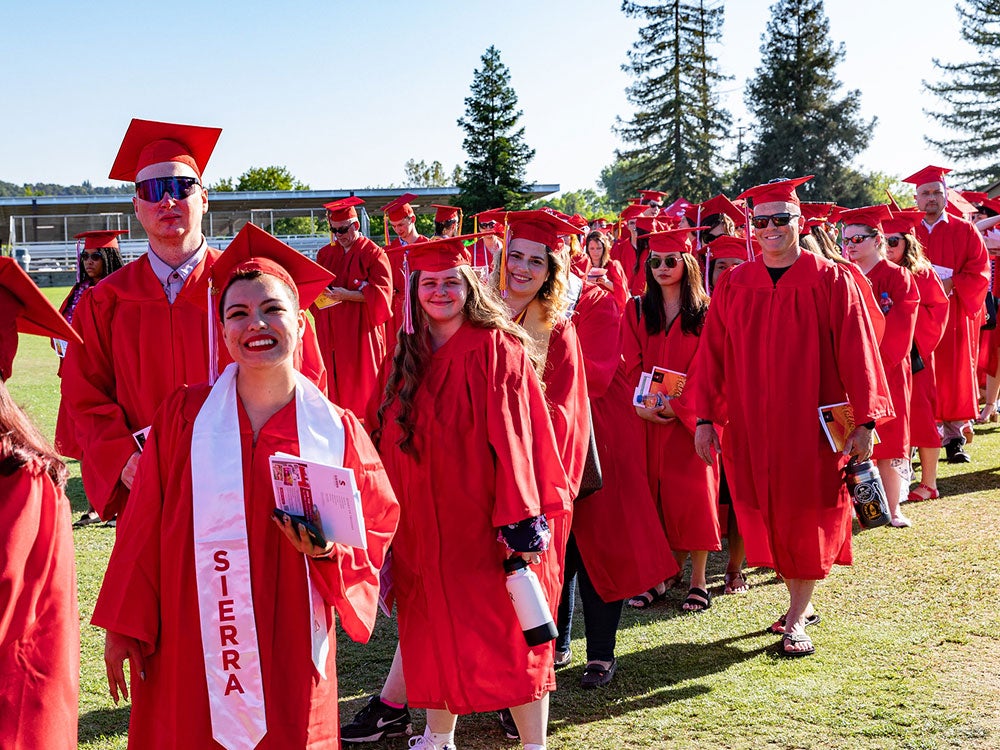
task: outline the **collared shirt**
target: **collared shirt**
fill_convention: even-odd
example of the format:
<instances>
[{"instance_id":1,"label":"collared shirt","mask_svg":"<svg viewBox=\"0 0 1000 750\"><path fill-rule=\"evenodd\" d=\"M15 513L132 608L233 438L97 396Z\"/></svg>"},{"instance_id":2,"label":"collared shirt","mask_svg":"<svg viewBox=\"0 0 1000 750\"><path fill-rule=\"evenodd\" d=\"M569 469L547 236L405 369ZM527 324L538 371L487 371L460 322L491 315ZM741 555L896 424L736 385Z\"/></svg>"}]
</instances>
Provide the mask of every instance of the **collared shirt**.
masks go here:
<instances>
[{"instance_id":1,"label":"collared shirt","mask_svg":"<svg viewBox=\"0 0 1000 750\"><path fill-rule=\"evenodd\" d=\"M165 262L148 246L148 258L152 269L164 290L169 303L173 303L180 292L187 278L204 258L207 251L207 240L203 237L202 242L197 251L179 267L173 268Z\"/></svg>"},{"instance_id":2,"label":"collared shirt","mask_svg":"<svg viewBox=\"0 0 1000 750\"><path fill-rule=\"evenodd\" d=\"M943 222L948 223L948 215L947 211L943 211L941 215L938 219L934 224L928 224L926 218L922 219L922 223L926 228L929 234L933 232L934 227L939 223L943 221Z\"/></svg>"}]
</instances>

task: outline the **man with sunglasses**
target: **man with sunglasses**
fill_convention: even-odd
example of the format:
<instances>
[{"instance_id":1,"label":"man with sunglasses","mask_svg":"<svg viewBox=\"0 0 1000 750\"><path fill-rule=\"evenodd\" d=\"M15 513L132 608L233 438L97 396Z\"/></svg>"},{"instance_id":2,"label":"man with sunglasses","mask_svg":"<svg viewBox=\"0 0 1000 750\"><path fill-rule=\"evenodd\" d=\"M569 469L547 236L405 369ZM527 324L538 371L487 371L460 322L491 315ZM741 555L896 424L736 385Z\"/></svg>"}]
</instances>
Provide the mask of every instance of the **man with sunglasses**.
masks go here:
<instances>
[{"instance_id":1,"label":"man with sunglasses","mask_svg":"<svg viewBox=\"0 0 1000 750\"><path fill-rule=\"evenodd\" d=\"M201 221L209 206L201 176L220 136L221 129L133 119L126 133L109 176L113 179L135 182L134 211L148 238L148 252L82 294L72 324L87 344L70 342L63 365L62 394L82 452L81 472L88 501L103 519L112 519L125 507L141 454L137 435L151 424L158 406L180 386L209 380L210 343L207 304L208 270L220 253L206 244ZM302 373L325 386L325 376L313 335L303 337ZM218 365L228 364L228 354L222 351Z\"/></svg>"},{"instance_id":2,"label":"man with sunglasses","mask_svg":"<svg viewBox=\"0 0 1000 750\"><path fill-rule=\"evenodd\" d=\"M335 274L335 280L320 299L312 306L319 345L328 374L328 392L330 400L364 419L369 400L377 387L378 372L387 352L385 327L390 318L393 287L391 266L386 251L361 233L356 207L364 204L363 200L352 196L325 204L332 242L317 253L317 262Z\"/></svg>"},{"instance_id":3,"label":"man with sunglasses","mask_svg":"<svg viewBox=\"0 0 1000 750\"><path fill-rule=\"evenodd\" d=\"M689 382L698 418L694 448L707 463L721 450L749 565L772 567L782 576L789 593L789 608L771 628L783 637L778 650L782 656L804 657L816 651L804 627L819 621L810 601L817 582L828 575L834 564L851 564L852 509L841 475L849 453L866 460L872 452L874 425L894 415L876 338L858 286L846 268L799 248L799 234L804 225L795 188L811 178L807 177L755 186L739 197L753 200L752 228L762 251L755 259L735 267L719 279L701 338L695 375ZM819 407L847 401L852 405L857 426L848 436L843 454L831 450L819 423ZM725 427L722 446L715 426Z\"/></svg>"},{"instance_id":4,"label":"man with sunglasses","mask_svg":"<svg viewBox=\"0 0 1000 750\"><path fill-rule=\"evenodd\" d=\"M947 213L948 191L944 176L951 170L939 167L929 166L902 180L914 185L917 207L926 214L916 229L917 236L941 281L950 302L949 315L943 338L935 351L935 373L937 389L937 418L941 420L942 442L949 463L967 463L972 460L963 447L973 434L970 421L978 415L978 384L976 373L979 331L986 293L989 287L989 258L983 238L973 225Z\"/></svg>"}]
</instances>

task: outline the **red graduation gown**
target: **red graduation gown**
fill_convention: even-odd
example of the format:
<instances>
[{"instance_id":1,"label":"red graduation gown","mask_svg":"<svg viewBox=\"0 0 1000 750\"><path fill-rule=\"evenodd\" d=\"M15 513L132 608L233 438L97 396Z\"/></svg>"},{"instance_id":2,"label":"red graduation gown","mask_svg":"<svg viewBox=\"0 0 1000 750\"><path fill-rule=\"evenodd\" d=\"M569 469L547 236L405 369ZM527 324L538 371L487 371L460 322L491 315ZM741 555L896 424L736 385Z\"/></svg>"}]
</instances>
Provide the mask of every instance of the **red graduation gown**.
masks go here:
<instances>
[{"instance_id":1,"label":"red graduation gown","mask_svg":"<svg viewBox=\"0 0 1000 750\"><path fill-rule=\"evenodd\" d=\"M690 382L696 415L727 427L723 435L723 459L750 565L774 567L786 579L824 579L833 565L851 563L851 505L840 474L847 459L831 450L819 424L818 406L849 400L858 422L883 422L894 413L872 326L858 287L843 267L804 251L774 286L761 257L731 269L717 286L701 338L696 376Z\"/></svg>"},{"instance_id":2,"label":"red graduation gown","mask_svg":"<svg viewBox=\"0 0 1000 750\"><path fill-rule=\"evenodd\" d=\"M82 454L77 440L75 427L69 415L69 409L64 400L60 399L56 425L54 443L57 450L61 455L79 459ZM79 290L79 281L71 290L59 308L66 320L71 323L75 312L74 296L78 305L81 295L91 286L89 285ZM59 360L58 376L63 377L63 367L64 359Z\"/></svg>"},{"instance_id":3,"label":"red graduation gown","mask_svg":"<svg viewBox=\"0 0 1000 750\"><path fill-rule=\"evenodd\" d=\"M505 587L505 546L497 540L498 527L545 513L554 515L564 509L569 490L541 387L521 344L507 334L465 324L431 356L413 401L417 457L399 450L398 399L387 408L380 445L386 469L401 504L400 526L393 543L392 572L398 610L398 627L408 701L412 707L447 709L458 714L495 710L536 700L556 688L551 643L530 649L526 644ZM544 552L542 566L554 565L553 555Z\"/></svg>"},{"instance_id":4,"label":"red graduation gown","mask_svg":"<svg viewBox=\"0 0 1000 750\"><path fill-rule=\"evenodd\" d=\"M379 367L386 355L385 323L390 320L393 286L391 265L385 251L368 238L362 236L346 251L335 242L323 247L317 254L317 262L335 274L334 285L363 293L364 303L343 302L322 310L312 307L318 340L328 375L328 391L330 400L363 418L366 406L377 384Z\"/></svg>"},{"instance_id":5,"label":"red graduation gown","mask_svg":"<svg viewBox=\"0 0 1000 750\"><path fill-rule=\"evenodd\" d=\"M139 639L146 655L145 680L131 684L132 706L128 739L130 749L214 748L202 650L195 567L192 510L191 443L194 421L210 390L206 384L177 391L158 412L130 500L119 522L119 532L92 621L94 625ZM249 420L239 403L246 521L254 609L268 731L256 749L291 748L339 749L334 619L328 609L330 651L326 663L328 680L320 680L312 664L309 634L310 608L304 561L271 520L274 502L268 460L277 451L299 454L294 400L271 417L254 440ZM369 550L338 546L334 559L308 561L315 583L328 607L336 609L343 629L354 640L365 642L370 637L377 610L378 574L398 519L398 506L374 448L354 415L342 413L345 432L344 466L353 470L362 497Z\"/></svg>"},{"instance_id":6,"label":"red graduation gown","mask_svg":"<svg viewBox=\"0 0 1000 750\"><path fill-rule=\"evenodd\" d=\"M16 323L16 318L20 313L22 305L13 295L4 288L0 288L0 380L8 380L12 373L12 364L17 352L18 340L18 333Z\"/></svg>"},{"instance_id":7,"label":"red graduation gown","mask_svg":"<svg viewBox=\"0 0 1000 750\"><path fill-rule=\"evenodd\" d=\"M589 577L599 595L606 602L617 601L649 588L673 575L678 569L657 514L646 477L646 452L635 449L644 439L641 424L630 404L633 387L628 382L621 353L621 313L612 295L593 284L586 283L575 308L574 320L582 347L595 436L603 477L603 488L575 504L572 530Z\"/></svg>"},{"instance_id":8,"label":"red graduation gown","mask_svg":"<svg viewBox=\"0 0 1000 750\"><path fill-rule=\"evenodd\" d=\"M648 471L647 475L651 494L658 503L661 518L670 547L675 550L721 550L721 540L718 510L719 467L716 461L709 467L696 453L694 447L695 413L693 409L691 393L686 386L681 396L671 400L671 405L678 417L656 424L644 421ZM666 333L648 335L644 320L637 320L637 315L626 313L623 352L628 380L635 387L643 371L650 372L654 365L687 374L689 382L694 377L695 357L700 341L700 336L683 333L679 317L675 319Z\"/></svg>"},{"instance_id":9,"label":"red graduation gown","mask_svg":"<svg viewBox=\"0 0 1000 750\"><path fill-rule=\"evenodd\" d=\"M978 353L979 328L985 294L989 286L988 256L982 236L974 226L953 216L948 216L946 220L939 220L930 233L922 221L917 227L917 235L924 247L928 258L935 265L952 269L954 286L950 299L949 315L944 334L935 356L937 392L938 419L946 421L962 421L975 418L978 414L978 390L975 370Z\"/></svg>"},{"instance_id":10,"label":"red graduation gown","mask_svg":"<svg viewBox=\"0 0 1000 750\"><path fill-rule=\"evenodd\" d=\"M884 304L891 305L885 315L885 331L879 346L880 357L884 368L896 417L878 427L880 443L874 447L873 459L909 458L910 442L909 410L912 388L911 350L919 304L919 294L916 284L909 271L883 259L866 274L871 283L875 297Z\"/></svg>"},{"instance_id":11,"label":"red graduation gown","mask_svg":"<svg viewBox=\"0 0 1000 750\"><path fill-rule=\"evenodd\" d=\"M10 474L0 473L0 614L0 746L7 750L74 750L77 745L80 633L70 509L65 495L44 472L24 466Z\"/></svg>"},{"instance_id":12,"label":"red graduation gown","mask_svg":"<svg viewBox=\"0 0 1000 750\"><path fill-rule=\"evenodd\" d=\"M931 268L913 274L920 298L913 340L925 366L923 370L914 373L910 404L910 445L920 447L940 448L941 438L936 426L937 418L936 358L935 351L943 337L948 318L950 304L940 280Z\"/></svg>"},{"instance_id":13,"label":"red graduation gown","mask_svg":"<svg viewBox=\"0 0 1000 750\"><path fill-rule=\"evenodd\" d=\"M614 242L610 252L611 259L618 261L624 272L629 296L638 296L644 294L646 285L645 262L648 256L648 250L639 254L627 235Z\"/></svg>"},{"instance_id":14,"label":"red graduation gown","mask_svg":"<svg viewBox=\"0 0 1000 750\"><path fill-rule=\"evenodd\" d=\"M121 470L137 447L131 433L148 427L161 403L180 386L208 380L208 345L206 295L208 270L221 253L209 247L206 256L190 275L173 303L169 303L146 255L110 275L83 296L75 312L73 324L86 345L70 342L63 368L62 395L74 424L81 454L81 473L88 500L102 518L109 519L122 511L130 493L120 481ZM307 329L296 366L322 389L326 376L314 336ZM219 370L231 361L219 333Z\"/></svg>"}]
</instances>

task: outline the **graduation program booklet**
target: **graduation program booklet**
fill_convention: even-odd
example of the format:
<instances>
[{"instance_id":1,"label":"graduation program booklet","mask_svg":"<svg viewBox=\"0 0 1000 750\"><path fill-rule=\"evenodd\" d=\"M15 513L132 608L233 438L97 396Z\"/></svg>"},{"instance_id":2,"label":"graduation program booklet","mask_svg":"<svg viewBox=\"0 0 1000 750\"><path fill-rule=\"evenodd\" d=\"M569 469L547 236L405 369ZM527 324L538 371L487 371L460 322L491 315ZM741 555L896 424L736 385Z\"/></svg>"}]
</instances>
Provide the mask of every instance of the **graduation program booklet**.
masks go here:
<instances>
[{"instance_id":1,"label":"graduation program booklet","mask_svg":"<svg viewBox=\"0 0 1000 750\"><path fill-rule=\"evenodd\" d=\"M280 451L269 458L276 507L290 514L305 516L308 521L321 530L325 538L333 542L363 549L367 549L366 532L360 497L352 470L306 460Z\"/></svg>"},{"instance_id":2,"label":"graduation program booklet","mask_svg":"<svg viewBox=\"0 0 1000 750\"><path fill-rule=\"evenodd\" d=\"M847 401L818 407L819 419L825 435L834 452L843 452L847 437L854 429L856 425L852 407ZM878 444L880 440L875 430L872 434L874 444Z\"/></svg>"},{"instance_id":3,"label":"graduation program booklet","mask_svg":"<svg viewBox=\"0 0 1000 750\"><path fill-rule=\"evenodd\" d=\"M686 382L686 373L679 372L654 366L651 372L641 374L639 384L634 393L634 405L642 405L644 397L650 394L662 393L667 399L681 396Z\"/></svg>"}]
</instances>

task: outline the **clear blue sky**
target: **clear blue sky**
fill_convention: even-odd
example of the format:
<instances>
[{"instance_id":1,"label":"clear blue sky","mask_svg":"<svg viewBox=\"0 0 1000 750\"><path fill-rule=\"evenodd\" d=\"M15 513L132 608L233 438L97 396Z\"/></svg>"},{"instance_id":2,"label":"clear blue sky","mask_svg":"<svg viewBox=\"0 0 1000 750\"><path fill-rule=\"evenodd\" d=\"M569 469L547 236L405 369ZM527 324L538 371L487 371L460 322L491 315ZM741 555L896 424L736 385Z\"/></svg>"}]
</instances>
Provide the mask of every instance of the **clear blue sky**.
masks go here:
<instances>
[{"instance_id":1,"label":"clear blue sky","mask_svg":"<svg viewBox=\"0 0 1000 750\"><path fill-rule=\"evenodd\" d=\"M105 178L131 116L223 127L223 136L205 176L208 182L241 173L250 166L283 165L315 189L359 188L402 182L406 159L439 160L448 168L465 160L458 125L474 70L490 43L499 48L520 99L527 140L537 153L527 172L532 181L561 184L564 190L592 187L619 143L612 131L616 116L630 113L623 91L630 79L620 70L639 24L623 16L615 0L510 0L505 4L447 0L343 2L242 2L162 3L105 1L94 2L5 2L4 86L5 102L0 149L0 179L15 183L34 182L113 184ZM972 51L960 40L958 20L951 1L917 5L910 0L827 0L832 39L846 45L846 59L836 71L845 89L860 89L864 116L880 116L874 139L854 166L903 176L928 163L945 164L920 137L936 128L921 112L938 104L922 90L921 79L935 79L931 56L955 62L974 59ZM722 44L717 49L722 71L735 77L724 89L724 105L747 124L743 101L744 82L754 73L771 3L767 0L729 0Z\"/></svg>"}]
</instances>

